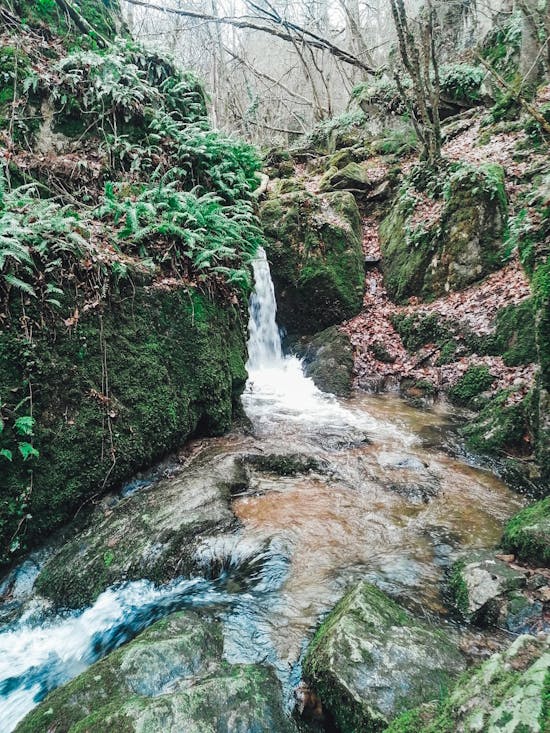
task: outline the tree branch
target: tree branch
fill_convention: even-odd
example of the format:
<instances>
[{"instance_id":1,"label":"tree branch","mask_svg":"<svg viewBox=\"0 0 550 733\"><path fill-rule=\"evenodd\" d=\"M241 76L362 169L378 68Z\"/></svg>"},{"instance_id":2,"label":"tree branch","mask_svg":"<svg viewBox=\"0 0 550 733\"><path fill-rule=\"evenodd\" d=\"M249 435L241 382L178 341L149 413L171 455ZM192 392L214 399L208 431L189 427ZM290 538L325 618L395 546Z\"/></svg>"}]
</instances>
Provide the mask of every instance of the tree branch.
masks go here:
<instances>
[{"instance_id":1,"label":"tree branch","mask_svg":"<svg viewBox=\"0 0 550 733\"><path fill-rule=\"evenodd\" d=\"M327 39L317 35L293 23L273 18L272 14L267 14L266 21L273 23L282 28L231 16L219 17L206 13L196 11L171 8L159 5L142 0L126 0L129 4L143 7L149 9L210 22L230 25L237 28L255 30L269 34L291 43L303 43L308 46L326 51L350 65L360 68L370 74L376 73L375 69L352 54L337 46ZM67 0L58 0L59 3Z\"/></svg>"}]
</instances>

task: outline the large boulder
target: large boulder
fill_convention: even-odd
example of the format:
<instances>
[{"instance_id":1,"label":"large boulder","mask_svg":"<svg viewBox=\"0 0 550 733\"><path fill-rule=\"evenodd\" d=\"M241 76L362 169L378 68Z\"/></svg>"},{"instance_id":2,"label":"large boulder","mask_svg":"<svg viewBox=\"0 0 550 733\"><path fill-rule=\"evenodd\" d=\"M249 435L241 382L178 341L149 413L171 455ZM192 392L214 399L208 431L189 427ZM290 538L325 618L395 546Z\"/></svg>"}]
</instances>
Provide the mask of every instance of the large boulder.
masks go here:
<instances>
[{"instance_id":1,"label":"large boulder","mask_svg":"<svg viewBox=\"0 0 550 733\"><path fill-rule=\"evenodd\" d=\"M261 218L267 239L267 249L278 305L278 322L292 334L312 334L356 315L361 310L364 281L364 267L361 240L361 223L358 209L353 195L347 191L318 195L302 190L270 198L261 206Z\"/></svg>"},{"instance_id":2,"label":"large boulder","mask_svg":"<svg viewBox=\"0 0 550 733\"><path fill-rule=\"evenodd\" d=\"M293 346L294 350L302 359L305 374L312 379L316 386L323 391L342 396L349 395L352 385L353 363L353 348L349 337L335 326L333 326L312 337L303 337Z\"/></svg>"},{"instance_id":3,"label":"large boulder","mask_svg":"<svg viewBox=\"0 0 550 733\"><path fill-rule=\"evenodd\" d=\"M280 733L293 733L298 729L284 712L280 685L272 669L256 665L231 665L223 661L223 640L221 624L216 618L204 613L186 611L173 614L155 624L127 645L112 653L64 686L53 692L18 725L17 733L34 733L55 729L56 733L104 733L110 731L161 733L184 731L188 733L266 733L273 731Z\"/></svg>"},{"instance_id":4,"label":"large boulder","mask_svg":"<svg viewBox=\"0 0 550 733\"><path fill-rule=\"evenodd\" d=\"M463 670L464 664L460 654L443 632L419 623L377 588L367 582L360 582L340 601L318 630L307 652L304 664L304 675L309 679L324 705L332 714L341 733L373 732L383 730L393 718L405 709L438 697L453 676Z\"/></svg>"},{"instance_id":5,"label":"large boulder","mask_svg":"<svg viewBox=\"0 0 550 733\"><path fill-rule=\"evenodd\" d=\"M459 290L481 279L500 265L502 238L505 230L507 209L503 168L495 164L471 165L457 164L443 184L429 172L415 171L404 181L380 229L385 284L392 299L402 301L411 296L431 297L441 295L450 290Z\"/></svg>"},{"instance_id":6,"label":"large boulder","mask_svg":"<svg viewBox=\"0 0 550 733\"><path fill-rule=\"evenodd\" d=\"M507 650L493 655L478 668L466 674L459 682L446 700L437 707L427 707L407 712L395 720L388 728L386 733L547 733L550 728L550 708L548 704L548 696L550 688L550 652L549 637L524 635L517 638Z\"/></svg>"},{"instance_id":7,"label":"large boulder","mask_svg":"<svg viewBox=\"0 0 550 733\"><path fill-rule=\"evenodd\" d=\"M502 543L505 549L516 554L519 559L537 565L550 566L550 496L524 509L511 519L505 529Z\"/></svg>"},{"instance_id":8,"label":"large boulder","mask_svg":"<svg viewBox=\"0 0 550 733\"><path fill-rule=\"evenodd\" d=\"M0 331L0 395L5 406L15 410L15 403L26 399L22 378L32 362L33 384L34 447L41 455L32 468L32 491L29 491L29 460L2 461L2 495L0 503L0 542L3 551L25 519L25 540L31 545L73 517L86 503L117 486L183 444L193 433L219 435L231 428L233 416L241 411L240 398L246 379L246 347L242 317L238 308L183 289L164 289L137 284L111 296L109 307L101 310L75 302L74 315L63 324L35 329L31 345L22 335L16 318Z\"/></svg>"}]
</instances>

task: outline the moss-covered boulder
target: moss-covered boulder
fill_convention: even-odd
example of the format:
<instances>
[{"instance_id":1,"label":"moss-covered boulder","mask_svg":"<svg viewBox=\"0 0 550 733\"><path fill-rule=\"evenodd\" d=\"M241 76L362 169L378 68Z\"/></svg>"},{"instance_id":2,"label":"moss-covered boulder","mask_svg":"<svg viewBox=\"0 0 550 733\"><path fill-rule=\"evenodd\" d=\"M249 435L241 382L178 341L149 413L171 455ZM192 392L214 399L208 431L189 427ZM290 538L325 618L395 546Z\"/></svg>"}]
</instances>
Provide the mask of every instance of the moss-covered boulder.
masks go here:
<instances>
[{"instance_id":1,"label":"moss-covered boulder","mask_svg":"<svg viewBox=\"0 0 550 733\"><path fill-rule=\"evenodd\" d=\"M518 570L512 568L505 562L495 557L491 551L476 551L457 561L453 568L450 580L456 606L463 616L469 620L482 625L496 621L505 602L505 597L508 592L523 588L526 584L525 574Z\"/></svg>"},{"instance_id":2,"label":"moss-covered boulder","mask_svg":"<svg viewBox=\"0 0 550 733\"><path fill-rule=\"evenodd\" d=\"M353 348L348 336L337 328L333 326L312 337L303 337L293 346L294 350L302 359L305 374L312 379L316 386L323 391L342 396L349 395L352 385L353 363Z\"/></svg>"},{"instance_id":3,"label":"moss-covered boulder","mask_svg":"<svg viewBox=\"0 0 550 733\"><path fill-rule=\"evenodd\" d=\"M350 162L341 169L331 170L330 175L324 178L320 185L320 190L324 191L339 190L344 190L365 191L373 187L377 182L372 180L366 165L354 162Z\"/></svg>"},{"instance_id":4,"label":"moss-covered boulder","mask_svg":"<svg viewBox=\"0 0 550 733\"><path fill-rule=\"evenodd\" d=\"M26 339L15 320L0 333L0 393L3 403L13 404L25 399L31 389L35 424L34 446L40 458L2 463L2 495L0 499L0 536L3 549L22 518L17 509L21 503L25 517L25 542L32 543L70 518L87 500L119 484L181 444L194 433L217 435L230 429L234 410L240 410L240 396L246 380L246 349L244 323L237 307L224 305L196 292L179 289L166 291L157 287L143 286L119 294L119 301L113 296L108 308L87 309L84 303L75 304L75 317L65 323L33 329L32 339ZM21 375L28 375L28 384L22 383ZM32 492L27 491L32 480Z\"/></svg>"},{"instance_id":5,"label":"moss-covered boulder","mask_svg":"<svg viewBox=\"0 0 550 733\"><path fill-rule=\"evenodd\" d=\"M457 650L442 632L420 624L383 593L369 583L361 582L343 598L320 627L308 649L304 664L304 672L342 733L372 732L385 730L388 722L405 709L438 697L449 685L451 678L463 669L463 661Z\"/></svg>"},{"instance_id":6,"label":"moss-covered boulder","mask_svg":"<svg viewBox=\"0 0 550 733\"><path fill-rule=\"evenodd\" d=\"M471 165L461 164L450 170L444 183L430 176L430 185L426 185L424 172L413 171L404 181L380 229L385 284L391 297L400 301L414 295L428 298L440 295L450 290L459 290L482 278L498 267L501 261L501 245L506 222L506 200L503 168L495 164Z\"/></svg>"},{"instance_id":7,"label":"moss-covered boulder","mask_svg":"<svg viewBox=\"0 0 550 733\"><path fill-rule=\"evenodd\" d=\"M531 449L529 438L529 427L530 401L533 395L527 395L523 400L516 402L509 400L510 390L502 390L484 404L479 413L460 430L470 448L478 452L502 456L507 453L512 456L528 455ZM464 395L470 388L475 389L474 380L468 384L460 383L464 388ZM455 386L453 394L457 395Z\"/></svg>"},{"instance_id":8,"label":"moss-covered boulder","mask_svg":"<svg viewBox=\"0 0 550 733\"><path fill-rule=\"evenodd\" d=\"M502 540L502 544L505 549L516 554L519 559L536 565L550 566L550 496L524 509L512 518L506 526Z\"/></svg>"},{"instance_id":9,"label":"moss-covered boulder","mask_svg":"<svg viewBox=\"0 0 550 733\"><path fill-rule=\"evenodd\" d=\"M535 637L524 635L517 638L507 651L493 655L478 668L465 674L447 699L438 706L426 707L407 712L394 720L385 733L546 733L550 728L550 707L548 703L550 691L550 649L548 636Z\"/></svg>"},{"instance_id":10,"label":"moss-covered boulder","mask_svg":"<svg viewBox=\"0 0 550 733\"><path fill-rule=\"evenodd\" d=\"M316 196L304 190L270 198L261 206L261 217L267 239L267 250L278 303L278 322L292 334L312 334L357 314L361 308L364 282L364 270L361 240L361 222L355 199L350 192L338 192Z\"/></svg>"},{"instance_id":11,"label":"moss-covered boulder","mask_svg":"<svg viewBox=\"0 0 550 733\"><path fill-rule=\"evenodd\" d=\"M57 733L104 733L108 731L163 733L167 731L185 731L189 733L240 733L244 731L292 733L297 729L284 712L280 684L271 668L251 665L230 665L222 661L223 643L221 624L217 619L204 613L186 611L173 614L158 622L127 645L109 655L63 687L53 692L18 725L17 733L38 733L55 728Z\"/></svg>"}]
</instances>

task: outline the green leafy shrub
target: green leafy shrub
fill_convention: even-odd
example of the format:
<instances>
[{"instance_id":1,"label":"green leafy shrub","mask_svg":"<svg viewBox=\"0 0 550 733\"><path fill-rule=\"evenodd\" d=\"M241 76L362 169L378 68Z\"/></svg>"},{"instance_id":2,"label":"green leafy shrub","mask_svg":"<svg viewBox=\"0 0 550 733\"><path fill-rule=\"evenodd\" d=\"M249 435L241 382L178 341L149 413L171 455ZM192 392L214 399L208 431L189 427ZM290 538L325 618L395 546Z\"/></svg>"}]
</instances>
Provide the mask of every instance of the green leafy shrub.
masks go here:
<instances>
[{"instance_id":1,"label":"green leafy shrub","mask_svg":"<svg viewBox=\"0 0 550 733\"><path fill-rule=\"evenodd\" d=\"M386 112L401 115L406 114L407 108L405 103L395 81L387 77L382 77L377 79L367 81L356 85L352 91L352 97L359 105L364 106L377 105L382 107ZM403 88L408 91L411 85L409 79L405 78L402 81Z\"/></svg>"},{"instance_id":2,"label":"green leafy shrub","mask_svg":"<svg viewBox=\"0 0 550 733\"><path fill-rule=\"evenodd\" d=\"M171 271L179 272L187 275L191 272L204 276L223 276L227 283L247 290L251 284L249 271L247 266L262 240L262 235L251 205L243 201L229 206L223 206L220 198L214 193L197 194L178 190L176 181L162 186L147 186L137 195L121 195L120 190L125 187L109 185L106 189L105 199L97 214L104 218L110 217L119 228L119 238L125 249L136 250L142 259L151 258L160 265L169 261Z\"/></svg>"},{"instance_id":3,"label":"green leafy shrub","mask_svg":"<svg viewBox=\"0 0 550 733\"><path fill-rule=\"evenodd\" d=\"M481 86L486 73L482 67L463 63L445 64L440 67L440 87L442 95L451 100L469 104L475 104L481 100Z\"/></svg>"},{"instance_id":4,"label":"green leafy shrub","mask_svg":"<svg viewBox=\"0 0 550 733\"><path fill-rule=\"evenodd\" d=\"M418 152L419 146L418 138L413 127L407 127L403 129L389 129L385 131L382 136L373 141L372 146L373 150L384 155L391 155L404 156L411 155Z\"/></svg>"}]
</instances>

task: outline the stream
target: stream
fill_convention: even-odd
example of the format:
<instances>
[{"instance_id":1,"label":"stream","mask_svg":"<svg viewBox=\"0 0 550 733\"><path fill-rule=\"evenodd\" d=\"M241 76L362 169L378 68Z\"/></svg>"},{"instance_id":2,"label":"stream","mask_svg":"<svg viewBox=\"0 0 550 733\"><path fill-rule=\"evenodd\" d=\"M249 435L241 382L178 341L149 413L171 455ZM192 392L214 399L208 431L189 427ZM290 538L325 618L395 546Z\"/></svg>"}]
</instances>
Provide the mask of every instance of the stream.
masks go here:
<instances>
[{"instance_id":1,"label":"stream","mask_svg":"<svg viewBox=\"0 0 550 733\"><path fill-rule=\"evenodd\" d=\"M298 358L284 355L276 320L275 294L263 250L254 263L256 289L250 304L248 383L242 401L253 428L253 435L233 434L208 441L207 455L214 456L227 452L289 457L306 464L309 470L287 471L256 470L250 487L232 498L231 509L238 521L236 529L205 539L196 552L204 570L203 576L178 578L160 587L145 579L119 584L104 591L88 609L58 611L32 592L33 583L48 553L35 552L0 585L0 597L10 588L9 598L0 609L0 731L7 733L48 693L167 614L186 607L216 609L223 619L225 658L230 662L268 663L274 666L282 683L289 709L292 705L292 691L300 679L300 657L319 619L331 609L352 581L370 580L415 612L449 623L442 590L446 570L459 549L489 547L498 542L504 522L523 505L519 496L463 452L455 434L456 417L444 403L420 411L394 395L356 394L345 400L320 392L304 374Z\"/></svg>"}]
</instances>

